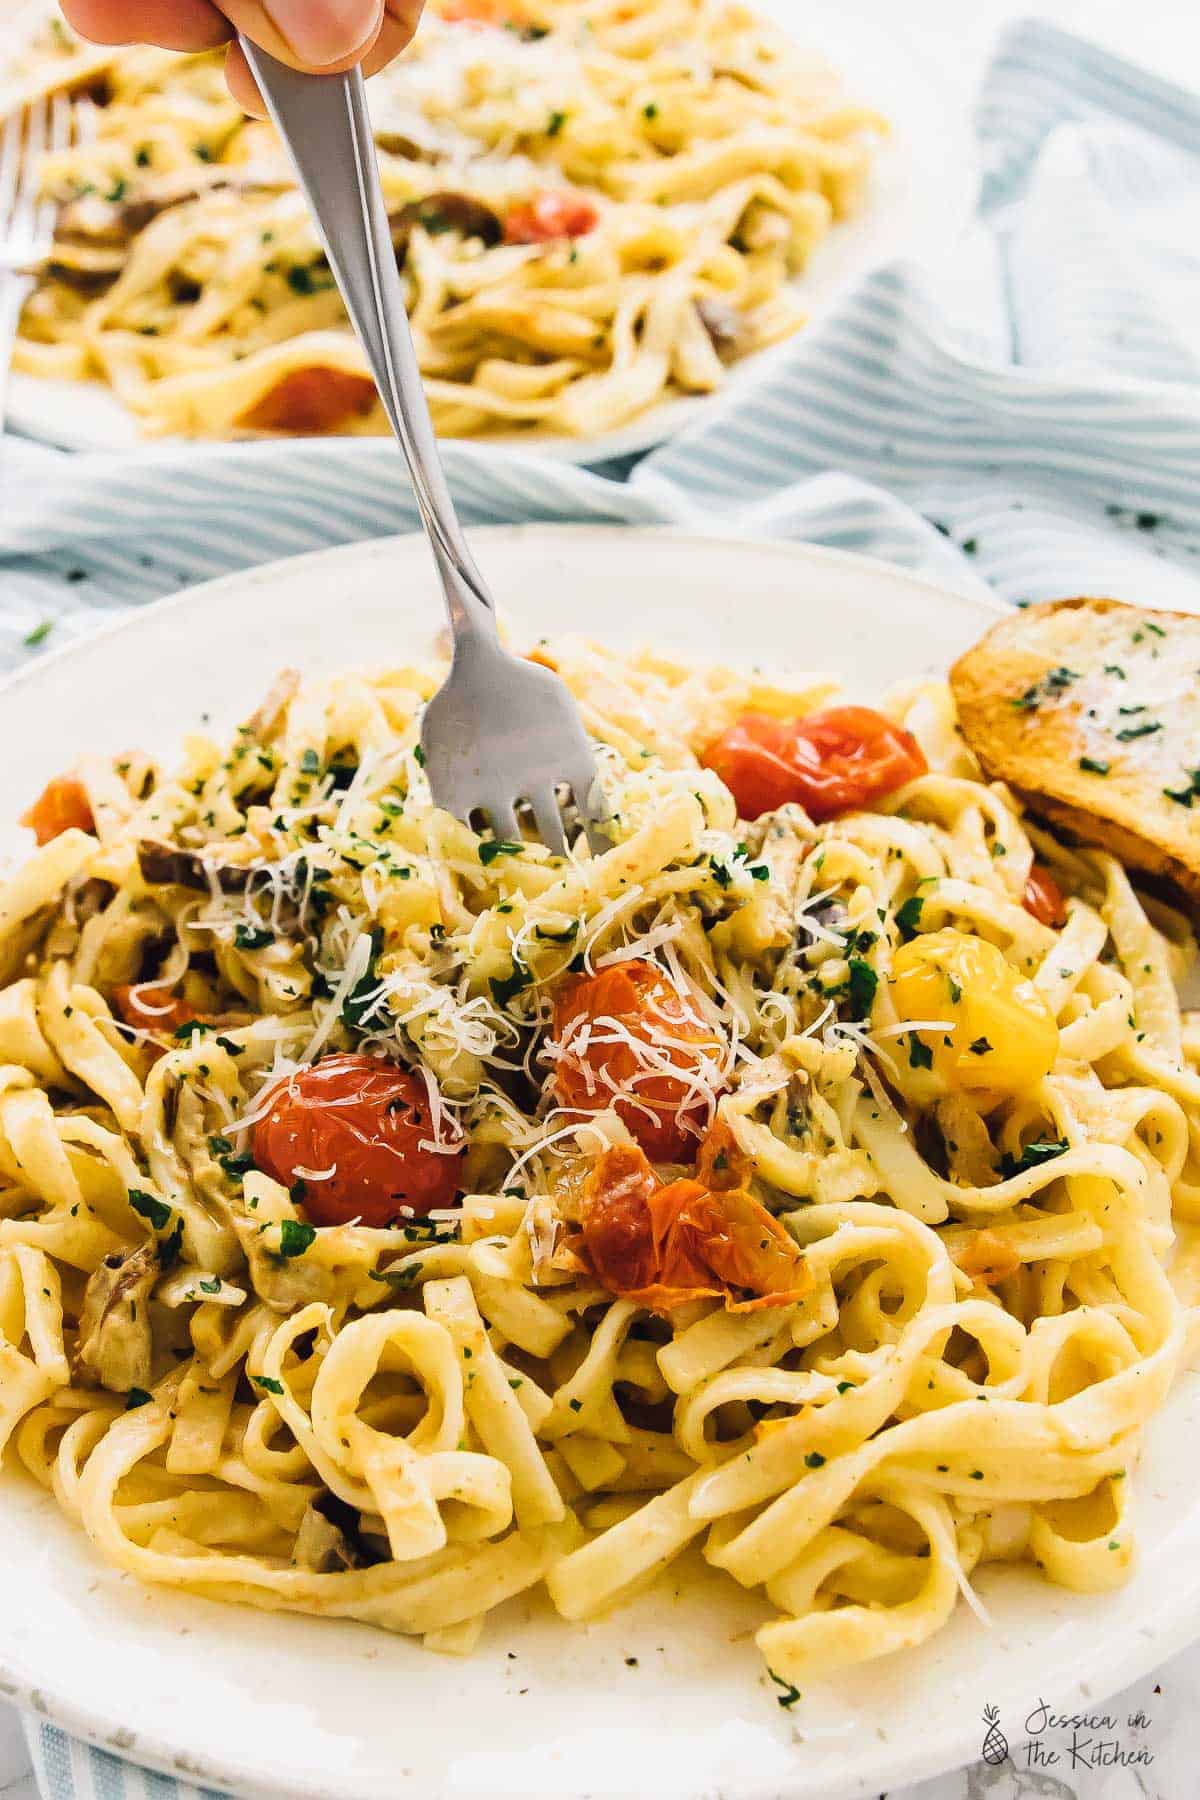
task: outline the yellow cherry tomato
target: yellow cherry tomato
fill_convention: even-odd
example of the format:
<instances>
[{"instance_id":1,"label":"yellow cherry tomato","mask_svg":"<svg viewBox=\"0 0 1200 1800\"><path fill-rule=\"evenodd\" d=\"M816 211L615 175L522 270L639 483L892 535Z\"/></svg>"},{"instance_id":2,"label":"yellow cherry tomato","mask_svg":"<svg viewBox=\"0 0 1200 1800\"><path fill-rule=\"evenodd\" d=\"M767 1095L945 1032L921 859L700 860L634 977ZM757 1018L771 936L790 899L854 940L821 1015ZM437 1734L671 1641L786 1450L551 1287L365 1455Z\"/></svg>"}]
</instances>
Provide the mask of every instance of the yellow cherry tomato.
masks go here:
<instances>
[{"instance_id":1,"label":"yellow cherry tomato","mask_svg":"<svg viewBox=\"0 0 1200 1800\"><path fill-rule=\"evenodd\" d=\"M929 1070L934 1088L1012 1094L1034 1087L1051 1069L1057 1057L1059 1036L1056 1020L1043 994L989 942L949 928L917 937L896 951L890 988L898 1019L927 1027L900 1037L901 1058L914 1070Z\"/></svg>"}]
</instances>

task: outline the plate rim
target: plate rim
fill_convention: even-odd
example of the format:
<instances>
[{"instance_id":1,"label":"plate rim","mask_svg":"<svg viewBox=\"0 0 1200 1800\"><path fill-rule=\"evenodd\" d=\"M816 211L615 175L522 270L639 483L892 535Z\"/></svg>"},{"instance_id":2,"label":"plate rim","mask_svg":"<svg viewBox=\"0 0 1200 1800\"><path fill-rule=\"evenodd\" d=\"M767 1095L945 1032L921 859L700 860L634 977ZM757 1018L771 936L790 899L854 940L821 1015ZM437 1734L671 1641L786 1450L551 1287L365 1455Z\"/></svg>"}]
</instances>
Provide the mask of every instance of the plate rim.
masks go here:
<instances>
[{"instance_id":1,"label":"plate rim","mask_svg":"<svg viewBox=\"0 0 1200 1800\"><path fill-rule=\"evenodd\" d=\"M125 1722L94 1712L68 1683L22 1667L18 1650L0 1629L0 1695L96 1746L172 1776L271 1800L307 1795L324 1800L334 1793L325 1776L299 1786L293 1773L246 1772L209 1743L197 1755L194 1740L139 1728L135 1745L128 1749L119 1739ZM470 534L482 543L547 543L550 548L602 541L689 555L715 545L747 556L835 569L920 590L923 595L976 620L1004 617L1011 609L994 597L959 589L888 561L836 548L786 540L746 539L735 533L701 533L677 527L531 523L482 527ZM37 682L52 682L66 659L86 657L91 647L140 629L160 613L182 615L195 606L199 623L205 603L216 593L286 579L339 562L384 558L392 547L420 545L420 533L407 533L309 552L185 587L171 596L101 625L87 636L47 652L0 681L0 697ZM1090 1659L1054 1699L1063 1701L1078 1691L1091 1707L1158 1665L1200 1636L1194 1600L1200 1588L1200 1563L1190 1587L1181 1579L1169 1604L1158 1607L1152 1637L1140 1631L1098 1630ZM964 1722L936 1742L879 1743L844 1780L827 1789L828 1800L848 1800L896 1787L962 1766L977 1756L978 1733ZM752 1771L729 1790L743 1800L773 1800L780 1790L776 1775L754 1776ZM1200 1520L1200 1509L1178 1521L1173 1534L1195 1536ZM345 1800L355 1791L347 1786L335 1791ZM396 1791L420 1791L399 1780ZM1024 1652L1011 1651L1014 1668Z\"/></svg>"}]
</instances>

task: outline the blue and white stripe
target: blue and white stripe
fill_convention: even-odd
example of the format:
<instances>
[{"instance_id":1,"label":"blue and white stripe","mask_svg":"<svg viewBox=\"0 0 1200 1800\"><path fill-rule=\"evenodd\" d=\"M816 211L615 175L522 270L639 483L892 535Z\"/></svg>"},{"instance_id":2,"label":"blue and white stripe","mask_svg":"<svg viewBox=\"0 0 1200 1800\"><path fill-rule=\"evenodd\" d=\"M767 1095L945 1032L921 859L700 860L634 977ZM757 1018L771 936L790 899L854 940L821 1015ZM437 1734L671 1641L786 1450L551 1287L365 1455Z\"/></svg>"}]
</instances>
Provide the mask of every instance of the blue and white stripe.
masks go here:
<instances>
[{"instance_id":1,"label":"blue and white stripe","mask_svg":"<svg viewBox=\"0 0 1200 1800\"><path fill-rule=\"evenodd\" d=\"M446 456L455 496L469 525L530 520L686 525L818 542L877 555L961 586L986 583L1012 601L1071 593L1111 594L1200 610L1200 255L1193 223L1200 214L1200 99L1041 22L1023 22L1004 34L983 85L976 116L983 174L978 221L935 267L897 263L874 270L832 312L695 425L629 470L575 468L507 450L454 445ZM54 620L53 644L90 630L99 618L201 579L298 552L419 526L394 447L380 441L152 448L120 457L73 457L7 438L0 448L0 665L25 658L24 637L44 619ZM27 1725L40 1786L49 1800L194 1800L198 1790L88 1750L42 1719Z\"/></svg>"}]
</instances>

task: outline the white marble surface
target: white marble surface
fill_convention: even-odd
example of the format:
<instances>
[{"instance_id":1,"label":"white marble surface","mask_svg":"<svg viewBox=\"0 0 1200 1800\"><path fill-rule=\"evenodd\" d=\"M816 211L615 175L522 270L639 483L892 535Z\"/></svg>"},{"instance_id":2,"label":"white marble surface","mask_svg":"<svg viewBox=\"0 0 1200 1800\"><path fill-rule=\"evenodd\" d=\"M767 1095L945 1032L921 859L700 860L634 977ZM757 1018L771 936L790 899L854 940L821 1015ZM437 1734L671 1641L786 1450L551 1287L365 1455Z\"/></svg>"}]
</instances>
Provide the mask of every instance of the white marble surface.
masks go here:
<instances>
[{"instance_id":1,"label":"white marble surface","mask_svg":"<svg viewBox=\"0 0 1200 1800\"><path fill-rule=\"evenodd\" d=\"M1191 1800L1200 1795L1200 1644L1118 1696L1096 1703L1095 1714L1105 1722L1073 1726L1055 1723L1021 1743L1021 1721L1003 1720L1012 1742L1007 1759L996 1767L983 1763L883 1796L880 1800ZM892 0L874 0L884 31L902 30L909 53L918 56L943 90L948 115L962 112L997 31L1008 19L1036 12L1191 86L1200 88L1200 7L1195 0L1142 0L1136 8L1124 0L1049 0L1023 6L1012 0L906 0L902 9ZM11 1707L0 1703L0 1800L39 1800L18 1716ZM1039 1725L1036 1675L1030 1675L1030 1728ZM12 8L12 0L0 0L0 18Z\"/></svg>"}]
</instances>

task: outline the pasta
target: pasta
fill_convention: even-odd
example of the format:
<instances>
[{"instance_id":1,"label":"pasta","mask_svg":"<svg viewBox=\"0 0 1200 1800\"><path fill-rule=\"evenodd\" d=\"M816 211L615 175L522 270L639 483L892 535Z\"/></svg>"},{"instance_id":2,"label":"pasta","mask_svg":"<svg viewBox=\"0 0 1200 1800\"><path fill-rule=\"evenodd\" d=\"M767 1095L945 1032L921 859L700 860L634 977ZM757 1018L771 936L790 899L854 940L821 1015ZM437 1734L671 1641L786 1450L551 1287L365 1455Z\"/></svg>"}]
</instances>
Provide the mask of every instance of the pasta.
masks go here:
<instances>
[{"instance_id":1,"label":"pasta","mask_svg":"<svg viewBox=\"0 0 1200 1800\"><path fill-rule=\"evenodd\" d=\"M633 1594L694 1541L721 1576L762 1591L773 1615L756 1635L786 1700L815 1676L920 1643L943 1626L983 1563L1028 1560L1069 1589L1101 1591L1126 1577L1135 1551L1129 1503L1142 1425L1162 1403L1182 1358L1186 1315L1165 1273L1174 1218L1200 1215L1198 1034L1176 998L1195 945L1181 916L1140 896L1114 858L1050 840L971 764L940 684L898 695L887 716L834 706L819 677L788 685L567 640L537 649L576 693L600 756L612 844L555 858L533 841L498 842L432 807L417 734L436 668L282 681L229 741L189 738L180 769L96 758L50 787L29 815L41 845L0 889L0 1438L110 1562L144 1580L260 1607L357 1619L463 1654L503 1599L543 1583L566 1621L587 1619ZM819 744L806 798L739 819L755 735L780 758Z\"/></svg>"},{"instance_id":2,"label":"pasta","mask_svg":"<svg viewBox=\"0 0 1200 1800\"><path fill-rule=\"evenodd\" d=\"M668 392L708 393L720 385L726 364L795 330L801 318L787 285L832 226L858 208L882 119L843 98L831 72L732 0L438 0L405 58L371 85L383 182L422 372L438 429L451 437L538 427L588 438L632 418ZM218 57L92 48L49 26L17 73L17 95L64 88L92 97L81 144L44 162L44 190L61 202L55 253L24 313L15 366L43 378L104 381L147 431L211 437L246 431L383 432L387 426L310 221L271 127L245 119L226 91Z\"/></svg>"}]
</instances>

